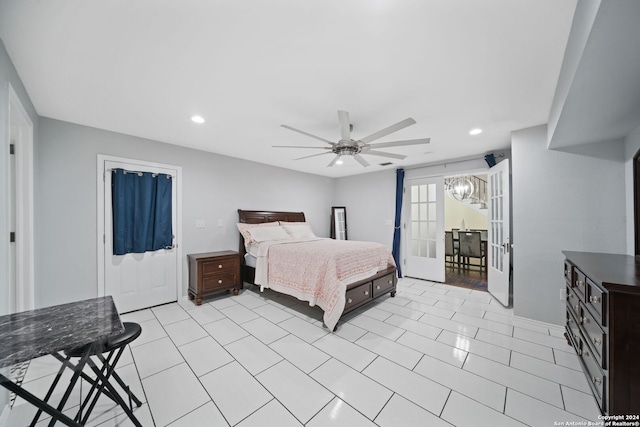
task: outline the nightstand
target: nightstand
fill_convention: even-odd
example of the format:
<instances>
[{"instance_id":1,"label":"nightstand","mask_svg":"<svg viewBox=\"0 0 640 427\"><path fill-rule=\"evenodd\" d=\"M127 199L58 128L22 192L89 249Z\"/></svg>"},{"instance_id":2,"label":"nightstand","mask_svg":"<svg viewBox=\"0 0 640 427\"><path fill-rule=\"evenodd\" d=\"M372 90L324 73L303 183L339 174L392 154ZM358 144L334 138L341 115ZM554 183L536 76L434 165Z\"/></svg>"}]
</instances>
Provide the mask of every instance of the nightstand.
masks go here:
<instances>
[{"instance_id":1,"label":"nightstand","mask_svg":"<svg viewBox=\"0 0 640 427\"><path fill-rule=\"evenodd\" d=\"M191 254L187 255L189 267L189 286L188 293L190 301L194 299L197 305L201 304L204 296L217 293L228 290L233 290L234 295L238 295L239 291L243 286L241 275L241 265L239 252L234 251L220 251L207 253Z\"/></svg>"}]
</instances>

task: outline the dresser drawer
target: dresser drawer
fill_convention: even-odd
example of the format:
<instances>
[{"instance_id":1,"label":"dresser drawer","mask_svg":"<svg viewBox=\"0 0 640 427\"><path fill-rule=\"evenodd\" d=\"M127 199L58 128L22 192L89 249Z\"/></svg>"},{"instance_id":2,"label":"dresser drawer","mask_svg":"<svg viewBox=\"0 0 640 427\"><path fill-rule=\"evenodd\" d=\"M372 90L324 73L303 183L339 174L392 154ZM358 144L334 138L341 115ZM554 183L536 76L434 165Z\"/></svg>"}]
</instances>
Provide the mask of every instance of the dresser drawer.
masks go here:
<instances>
[{"instance_id":1,"label":"dresser drawer","mask_svg":"<svg viewBox=\"0 0 640 427\"><path fill-rule=\"evenodd\" d=\"M202 262L202 272L203 276L213 275L218 274L227 273L231 270L236 270L238 263L238 257L230 257L228 258L219 259L208 261Z\"/></svg>"},{"instance_id":2,"label":"dresser drawer","mask_svg":"<svg viewBox=\"0 0 640 427\"><path fill-rule=\"evenodd\" d=\"M582 323L585 334L585 338L589 343L595 352L595 357L598 361L600 366L607 368L603 357L605 353L605 344L606 336L594 318L588 310L584 309L582 311Z\"/></svg>"},{"instance_id":3,"label":"dresser drawer","mask_svg":"<svg viewBox=\"0 0 640 427\"><path fill-rule=\"evenodd\" d=\"M564 266L564 274L565 280L570 287L574 286L573 285L573 265L565 259Z\"/></svg>"},{"instance_id":4,"label":"dresser drawer","mask_svg":"<svg viewBox=\"0 0 640 427\"><path fill-rule=\"evenodd\" d=\"M605 391L606 389L606 377L600 368L597 361L593 356L589 347L586 342L581 343L582 350L579 354L586 368L586 372L585 372L587 379L591 386L599 406L603 409L603 403L606 399Z\"/></svg>"},{"instance_id":5,"label":"dresser drawer","mask_svg":"<svg viewBox=\"0 0 640 427\"><path fill-rule=\"evenodd\" d=\"M578 298L571 287L567 287L567 305L576 319L580 319L581 315L580 306L580 302Z\"/></svg>"},{"instance_id":6,"label":"dresser drawer","mask_svg":"<svg viewBox=\"0 0 640 427\"><path fill-rule=\"evenodd\" d=\"M238 278L234 271L223 275L219 275L203 277L202 282L203 287L203 291L207 292L221 288L227 289L234 286L238 283Z\"/></svg>"},{"instance_id":7,"label":"dresser drawer","mask_svg":"<svg viewBox=\"0 0 640 427\"><path fill-rule=\"evenodd\" d=\"M597 321L604 326L606 326L606 294L601 291L597 285L587 278L587 305Z\"/></svg>"},{"instance_id":8,"label":"dresser drawer","mask_svg":"<svg viewBox=\"0 0 640 427\"><path fill-rule=\"evenodd\" d=\"M586 301L586 276L578 269L574 267L573 281L574 285L573 287L576 294L582 301Z\"/></svg>"},{"instance_id":9,"label":"dresser drawer","mask_svg":"<svg viewBox=\"0 0 640 427\"><path fill-rule=\"evenodd\" d=\"M395 273L392 273L377 279L373 280L373 297L375 298L384 293L394 289L395 285Z\"/></svg>"},{"instance_id":10,"label":"dresser drawer","mask_svg":"<svg viewBox=\"0 0 640 427\"><path fill-rule=\"evenodd\" d=\"M580 329L579 325L573 312L567 307L566 316L566 326L567 332L570 336L573 346L579 345Z\"/></svg>"},{"instance_id":11,"label":"dresser drawer","mask_svg":"<svg viewBox=\"0 0 640 427\"><path fill-rule=\"evenodd\" d=\"M368 282L366 283L346 291L345 311L357 306L368 300L372 299L372 282Z\"/></svg>"}]
</instances>

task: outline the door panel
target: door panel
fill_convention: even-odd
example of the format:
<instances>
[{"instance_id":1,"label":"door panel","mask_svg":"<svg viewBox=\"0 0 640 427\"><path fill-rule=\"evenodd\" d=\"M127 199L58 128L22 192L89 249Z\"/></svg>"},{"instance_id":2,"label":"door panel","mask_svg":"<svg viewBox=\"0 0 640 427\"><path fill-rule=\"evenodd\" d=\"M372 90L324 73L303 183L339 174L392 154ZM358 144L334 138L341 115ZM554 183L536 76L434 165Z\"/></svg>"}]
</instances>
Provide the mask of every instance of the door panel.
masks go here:
<instances>
[{"instance_id":1,"label":"door panel","mask_svg":"<svg viewBox=\"0 0 640 427\"><path fill-rule=\"evenodd\" d=\"M491 168L488 174L489 206L489 243L490 247L488 252L488 291L501 303L507 307L510 303L511 290L510 281L510 253L511 249L510 232L510 197L509 174L509 160L506 159Z\"/></svg>"},{"instance_id":2,"label":"door panel","mask_svg":"<svg viewBox=\"0 0 640 427\"><path fill-rule=\"evenodd\" d=\"M404 253L405 275L432 281L444 282L445 278L444 257L444 177L433 177L418 179L408 180L405 189L404 207L405 217L405 249Z\"/></svg>"},{"instance_id":3,"label":"door panel","mask_svg":"<svg viewBox=\"0 0 640 427\"><path fill-rule=\"evenodd\" d=\"M163 249L157 251L141 253L131 253L123 255L113 255L113 247L111 175L110 171L115 168L147 172L164 173L172 176L172 226L175 244L177 229L177 170L138 164L105 160L104 189L104 283L105 295L112 295L116 304L118 311L122 313L149 307L177 300L178 272L177 273L178 252L175 248Z\"/></svg>"}]
</instances>

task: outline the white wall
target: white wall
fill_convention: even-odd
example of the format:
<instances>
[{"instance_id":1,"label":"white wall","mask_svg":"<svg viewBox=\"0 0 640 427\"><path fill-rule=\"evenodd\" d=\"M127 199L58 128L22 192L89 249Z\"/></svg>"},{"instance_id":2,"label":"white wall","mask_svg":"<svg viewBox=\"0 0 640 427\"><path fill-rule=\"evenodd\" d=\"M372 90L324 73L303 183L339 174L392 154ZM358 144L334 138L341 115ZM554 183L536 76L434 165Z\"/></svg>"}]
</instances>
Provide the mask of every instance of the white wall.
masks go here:
<instances>
[{"instance_id":1,"label":"white wall","mask_svg":"<svg viewBox=\"0 0 640 427\"><path fill-rule=\"evenodd\" d=\"M130 136L40 117L40 137L35 147L37 175L35 179L36 289L36 305L39 307L97 296L97 220L96 167L98 154L116 156L181 166L183 171L183 294L186 294L188 272L185 254L238 248L237 209L250 209L304 211L308 220L318 235L328 237L333 186L333 179L298 172ZM206 228L195 229L196 219L205 219ZM223 219L224 228L217 228L218 219Z\"/></svg>"},{"instance_id":2,"label":"white wall","mask_svg":"<svg viewBox=\"0 0 640 427\"><path fill-rule=\"evenodd\" d=\"M624 164L622 160L624 147L621 142L604 143L598 146L578 147L574 150L582 150L585 154L546 150L547 132L545 125L513 132L512 137L512 189L513 211L512 220L514 304L514 311L516 315L556 324L564 324L565 302L560 300L560 289L564 289L563 262L562 250L616 253L624 253L626 249L625 196ZM595 155L606 151L609 156L606 160Z\"/></svg>"},{"instance_id":3,"label":"white wall","mask_svg":"<svg viewBox=\"0 0 640 427\"><path fill-rule=\"evenodd\" d=\"M628 237L627 242L626 253L629 255L635 255L634 224L634 190L633 167L633 158L640 150L640 127L638 127L628 135L625 141L625 187L626 213L627 221L626 234Z\"/></svg>"},{"instance_id":4,"label":"white wall","mask_svg":"<svg viewBox=\"0 0 640 427\"><path fill-rule=\"evenodd\" d=\"M465 229L488 229L489 221L488 216L476 210L470 206L457 200L445 193L445 225L444 223L445 230L450 230L453 228L460 228L462 222L464 219Z\"/></svg>"}]
</instances>

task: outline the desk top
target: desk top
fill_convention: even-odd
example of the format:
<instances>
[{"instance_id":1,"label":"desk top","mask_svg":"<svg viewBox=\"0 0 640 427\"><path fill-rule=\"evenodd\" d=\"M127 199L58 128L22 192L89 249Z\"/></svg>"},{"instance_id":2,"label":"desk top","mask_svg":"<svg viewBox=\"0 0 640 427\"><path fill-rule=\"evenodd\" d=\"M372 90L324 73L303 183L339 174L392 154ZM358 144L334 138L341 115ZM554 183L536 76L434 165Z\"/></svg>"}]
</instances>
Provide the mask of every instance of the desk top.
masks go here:
<instances>
[{"instance_id":1,"label":"desk top","mask_svg":"<svg viewBox=\"0 0 640 427\"><path fill-rule=\"evenodd\" d=\"M6 315L0 317L0 368L29 360L47 354L67 349L76 348L106 338L111 335L121 333L124 329L111 296L107 296Z\"/></svg>"}]
</instances>

